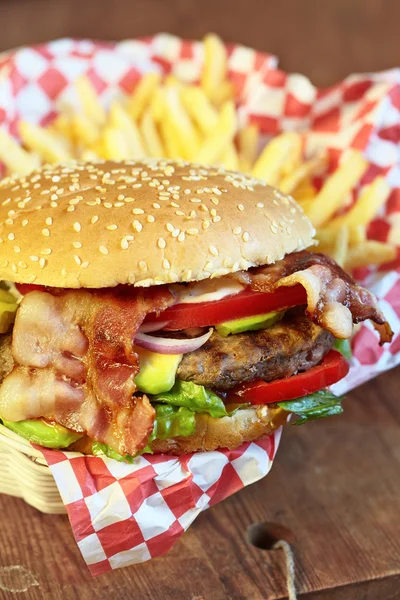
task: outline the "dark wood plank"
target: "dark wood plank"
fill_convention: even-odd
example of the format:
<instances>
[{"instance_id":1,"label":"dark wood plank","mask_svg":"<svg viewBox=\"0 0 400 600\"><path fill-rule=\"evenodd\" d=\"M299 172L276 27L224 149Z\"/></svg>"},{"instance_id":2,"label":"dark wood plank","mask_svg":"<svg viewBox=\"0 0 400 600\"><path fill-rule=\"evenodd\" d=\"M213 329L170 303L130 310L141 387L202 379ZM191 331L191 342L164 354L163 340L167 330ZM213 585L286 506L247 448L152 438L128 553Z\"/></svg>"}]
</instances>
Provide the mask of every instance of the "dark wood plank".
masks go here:
<instances>
[{"instance_id":1,"label":"dark wood plank","mask_svg":"<svg viewBox=\"0 0 400 600\"><path fill-rule=\"evenodd\" d=\"M270 476L202 514L178 544L165 556L148 563L121 570L92 580L81 559L65 517L42 515L19 500L0 496L0 546L1 566L21 565L34 575L40 586L31 587L23 596L28 599L81 600L96 598L116 600L129 594L137 598L161 600L243 600L275 600L285 597L285 567L282 552L259 550L246 541L246 529L253 523L266 521L284 525L293 533L298 585L305 598L316 600L393 600L400 597L400 523L398 519L400 491L400 406L397 400L400 370L394 370L354 391L346 402L344 415L304 426L287 428L276 462ZM0 600L7 600L12 596L0 590Z\"/></svg>"},{"instance_id":2,"label":"dark wood plank","mask_svg":"<svg viewBox=\"0 0 400 600\"><path fill-rule=\"evenodd\" d=\"M0 17L1 27L0 50L66 36L75 36L102 39L119 39L166 31L190 38L199 38L209 31L215 31L229 41L240 42L278 55L284 68L309 75L317 85L329 85L351 72L377 70L396 66L399 60L398 25L400 18L400 3L396 0L289 0L270 2L263 0L204 0L200 3L194 0L100 0L0 0Z\"/></svg>"}]
</instances>

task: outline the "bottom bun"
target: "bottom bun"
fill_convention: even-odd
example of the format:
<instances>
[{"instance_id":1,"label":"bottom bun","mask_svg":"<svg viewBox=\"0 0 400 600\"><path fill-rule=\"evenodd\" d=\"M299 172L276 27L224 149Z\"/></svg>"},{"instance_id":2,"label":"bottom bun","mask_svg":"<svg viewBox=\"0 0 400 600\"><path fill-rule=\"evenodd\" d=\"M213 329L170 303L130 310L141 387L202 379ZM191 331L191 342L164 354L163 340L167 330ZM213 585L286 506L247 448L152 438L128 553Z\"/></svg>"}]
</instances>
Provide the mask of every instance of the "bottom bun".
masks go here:
<instances>
[{"instance_id":1,"label":"bottom bun","mask_svg":"<svg viewBox=\"0 0 400 600\"><path fill-rule=\"evenodd\" d=\"M196 433L187 437L180 437L164 440L155 440L150 444L154 453L165 453L173 455L180 455L200 451L211 451L221 448L233 449L245 442L253 441L272 432L287 422L288 413L279 407L270 407L266 405L238 410L232 417L214 418L205 414L196 414Z\"/></svg>"},{"instance_id":2,"label":"bottom bun","mask_svg":"<svg viewBox=\"0 0 400 600\"><path fill-rule=\"evenodd\" d=\"M239 409L234 415L220 418L214 418L205 414L196 414L196 433L187 437L180 437L163 440L154 440L151 444L151 448L155 454L163 453L177 456L198 451L212 451L220 448L233 449L245 442L253 441L271 433L281 426L286 424L288 419L288 412L276 406L262 405L261 406ZM68 448L90 456L92 449L92 441L86 436Z\"/></svg>"}]
</instances>

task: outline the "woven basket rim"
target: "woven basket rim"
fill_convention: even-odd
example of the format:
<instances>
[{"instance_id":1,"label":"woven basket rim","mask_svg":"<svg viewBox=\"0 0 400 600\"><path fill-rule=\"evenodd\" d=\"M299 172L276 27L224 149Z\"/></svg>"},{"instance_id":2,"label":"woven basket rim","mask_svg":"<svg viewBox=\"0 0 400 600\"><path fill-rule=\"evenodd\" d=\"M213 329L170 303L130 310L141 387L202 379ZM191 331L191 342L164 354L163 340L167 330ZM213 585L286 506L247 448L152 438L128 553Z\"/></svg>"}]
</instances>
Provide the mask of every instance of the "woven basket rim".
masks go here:
<instances>
[{"instance_id":1,"label":"woven basket rim","mask_svg":"<svg viewBox=\"0 0 400 600\"><path fill-rule=\"evenodd\" d=\"M21 452L29 457L38 458L45 460L45 458L42 452L35 448L24 438L8 429L4 425L0 424L0 442Z\"/></svg>"}]
</instances>

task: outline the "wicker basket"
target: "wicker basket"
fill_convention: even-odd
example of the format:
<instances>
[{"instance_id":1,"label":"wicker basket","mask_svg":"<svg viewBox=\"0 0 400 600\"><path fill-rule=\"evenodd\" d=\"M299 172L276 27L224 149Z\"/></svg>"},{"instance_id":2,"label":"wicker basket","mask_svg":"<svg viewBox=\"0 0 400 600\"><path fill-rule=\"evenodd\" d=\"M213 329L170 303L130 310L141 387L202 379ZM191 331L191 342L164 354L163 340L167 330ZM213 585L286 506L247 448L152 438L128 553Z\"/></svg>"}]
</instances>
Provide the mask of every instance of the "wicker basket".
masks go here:
<instances>
[{"instance_id":1,"label":"wicker basket","mask_svg":"<svg viewBox=\"0 0 400 600\"><path fill-rule=\"evenodd\" d=\"M0 425L0 493L23 498L29 504L44 513L53 514L64 514L66 511L57 488L55 481L42 453L34 448L23 438Z\"/></svg>"}]
</instances>

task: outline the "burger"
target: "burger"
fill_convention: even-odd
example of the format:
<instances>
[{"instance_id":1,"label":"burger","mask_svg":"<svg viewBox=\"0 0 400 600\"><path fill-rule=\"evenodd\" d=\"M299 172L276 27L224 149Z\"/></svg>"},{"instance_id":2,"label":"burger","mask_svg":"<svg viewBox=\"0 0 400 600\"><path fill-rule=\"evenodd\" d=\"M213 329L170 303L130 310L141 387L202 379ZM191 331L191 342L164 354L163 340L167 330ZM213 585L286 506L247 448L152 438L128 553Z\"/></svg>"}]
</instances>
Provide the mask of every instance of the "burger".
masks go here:
<instances>
[{"instance_id":1,"label":"burger","mask_svg":"<svg viewBox=\"0 0 400 600\"><path fill-rule=\"evenodd\" d=\"M296 414L299 422L341 413L341 401L326 389L348 373L348 340L352 334L353 324L366 319L372 320L384 344L393 334L374 297L328 257L314 252L314 229L298 204L289 196L245 174L179 161L151 159L119 162L105 161L46 166L25 177L10 176L0 183L0 315L1 339L0 416L2 425L35 443L54 448L69 448L129 461L142 452L179 454L233 447L268 435Z\"/></svg>"}]
</instances>

